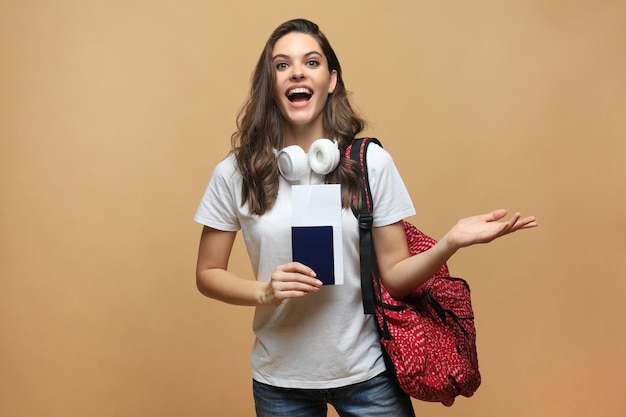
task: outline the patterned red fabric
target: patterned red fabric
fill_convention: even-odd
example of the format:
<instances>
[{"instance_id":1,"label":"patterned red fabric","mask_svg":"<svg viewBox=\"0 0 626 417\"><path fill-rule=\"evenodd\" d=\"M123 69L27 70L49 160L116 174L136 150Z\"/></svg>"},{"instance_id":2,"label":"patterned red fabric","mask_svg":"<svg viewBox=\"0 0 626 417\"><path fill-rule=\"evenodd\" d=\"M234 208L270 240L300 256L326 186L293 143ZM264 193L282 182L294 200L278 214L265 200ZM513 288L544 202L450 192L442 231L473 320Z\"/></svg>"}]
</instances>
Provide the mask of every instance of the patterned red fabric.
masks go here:
<instances>
[{"instance_id":1,"label":"patterned red fabric","mask_svg":"<svg viewBox=\"0 0 626 417\"><path fill-rule=\"evenodd\" d=\"M476 349L476 333L469 286L463 279L450 277L447 266L443 265L438 273L403 300L394 299L384 288L380 289L374 279L375 292L379 298L382 294L382 303L377 303L376 312L378 323L381 329L385 329L385 321L391 338L381 337L381 342L394 367L400 387L412 397L425 401L438 402L450 407L458 395L469 397L477 390L481 382ZM408 222L404 222L409 248L412 255L427 250L435 244L435 240L424 234Z\"/></svg>"}]
</instances>

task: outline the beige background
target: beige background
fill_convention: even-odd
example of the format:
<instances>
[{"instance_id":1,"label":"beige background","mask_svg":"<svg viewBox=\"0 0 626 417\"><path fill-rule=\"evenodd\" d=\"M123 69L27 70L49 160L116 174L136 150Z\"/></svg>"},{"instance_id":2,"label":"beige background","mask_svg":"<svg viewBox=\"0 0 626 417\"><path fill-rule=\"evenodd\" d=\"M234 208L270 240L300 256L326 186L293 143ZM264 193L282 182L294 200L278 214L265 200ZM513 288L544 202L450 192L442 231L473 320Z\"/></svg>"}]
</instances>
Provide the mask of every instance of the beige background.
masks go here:
<instances>
[{"instance_id":1,"label":"beige background","mask_svg":"<svg viewBox=\"0 0 626 417\"><path fill-rule=\"evenodd\" d=\"M320 23L340 56L355 104L372 123L368 133L378 136L394 156L412 194L419 215L410 220L439 238L457 218L501 207L539 216L541 228L459 253L450 263L453 272L471 281L477 318L479 355L484 384L472 399L460 398L452 408L416 402L417 413L424 416L619 417L626 414L623 394L626 369L625 197L626 167L626 2L620 0L440 1L265 2L109 0L0 0L0 337L0 415L10 417L95 417L252 416L249 363L251 309L225 305L202 297L195 289L194 266L200 227L191 220L214 165L228 152L235 114L247 94L249 75L272 28L292 17L307 17ZM239 273L250 275L245 251L239 242L231 266Z\"/></svg>"}]
</instances>

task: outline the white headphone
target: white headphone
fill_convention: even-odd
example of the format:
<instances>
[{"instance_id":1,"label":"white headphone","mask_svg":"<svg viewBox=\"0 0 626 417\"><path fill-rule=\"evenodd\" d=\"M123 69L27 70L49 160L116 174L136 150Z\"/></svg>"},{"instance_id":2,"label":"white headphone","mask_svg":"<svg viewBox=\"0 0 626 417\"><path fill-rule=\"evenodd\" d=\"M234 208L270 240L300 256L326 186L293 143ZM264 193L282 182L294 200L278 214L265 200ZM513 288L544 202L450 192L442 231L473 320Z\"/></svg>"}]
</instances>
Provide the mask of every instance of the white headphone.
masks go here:
<instances>
[{"instance_id":1,"label":"white headphone","mask_svg":"<svg viewBox=\"0 0 626 417\"><path fill-rule=\"evenodd\" d=\"M295 181L304 178L312 171L318 174L325 175L333 171L339 165L340 155L337 142L322 138L315 141L311 144L307 155L299 145L286 146L277 155L279 170L282 176L288 180Z\"/></svg>"}]
</instances>

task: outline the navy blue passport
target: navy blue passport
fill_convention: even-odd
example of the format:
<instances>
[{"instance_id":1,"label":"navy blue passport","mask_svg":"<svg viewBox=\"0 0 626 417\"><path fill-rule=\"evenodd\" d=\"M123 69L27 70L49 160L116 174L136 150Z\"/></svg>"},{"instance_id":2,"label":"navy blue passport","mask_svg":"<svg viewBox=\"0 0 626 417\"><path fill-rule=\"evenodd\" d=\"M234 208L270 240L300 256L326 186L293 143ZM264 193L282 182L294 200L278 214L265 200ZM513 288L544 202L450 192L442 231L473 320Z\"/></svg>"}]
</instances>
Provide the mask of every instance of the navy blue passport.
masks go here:
<instances>
[{"instance_id":1,"label":"navy blue passport","mask_svg":"<svg viewBox=\"0 0 626 417\"><path fill-rule=\"evenodd\" d=\"M334 262L333 231L333 226L292 226L292 254L293 260L301 263L313 269L317 274L316 278L323 282L324 285L335 285Z\"/></svg>"}]
</instances>

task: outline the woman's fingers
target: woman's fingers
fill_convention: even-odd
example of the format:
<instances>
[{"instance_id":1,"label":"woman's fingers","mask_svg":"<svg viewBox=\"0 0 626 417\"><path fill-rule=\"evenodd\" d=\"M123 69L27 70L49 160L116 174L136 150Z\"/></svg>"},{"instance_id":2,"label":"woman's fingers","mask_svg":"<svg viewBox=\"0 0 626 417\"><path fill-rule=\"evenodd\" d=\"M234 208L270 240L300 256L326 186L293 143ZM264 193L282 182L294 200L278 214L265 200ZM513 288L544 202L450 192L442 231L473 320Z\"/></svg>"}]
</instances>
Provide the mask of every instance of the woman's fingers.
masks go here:
<instances>
[{"instance_id":1,"label":"woman's fingers","mask_svg":"<svg viewBox=\"0 0 626 417\"><path fill-rule=\"evenodd\" d=\"M302 297L312 292L318 292L322 285L322 282L315 278L316 274L312 269L298 262L292 262L287 264L277 266L276 270L271 277L266 290L266 295L279 303L285 299Z\"/></svg>"}]
</instances>

